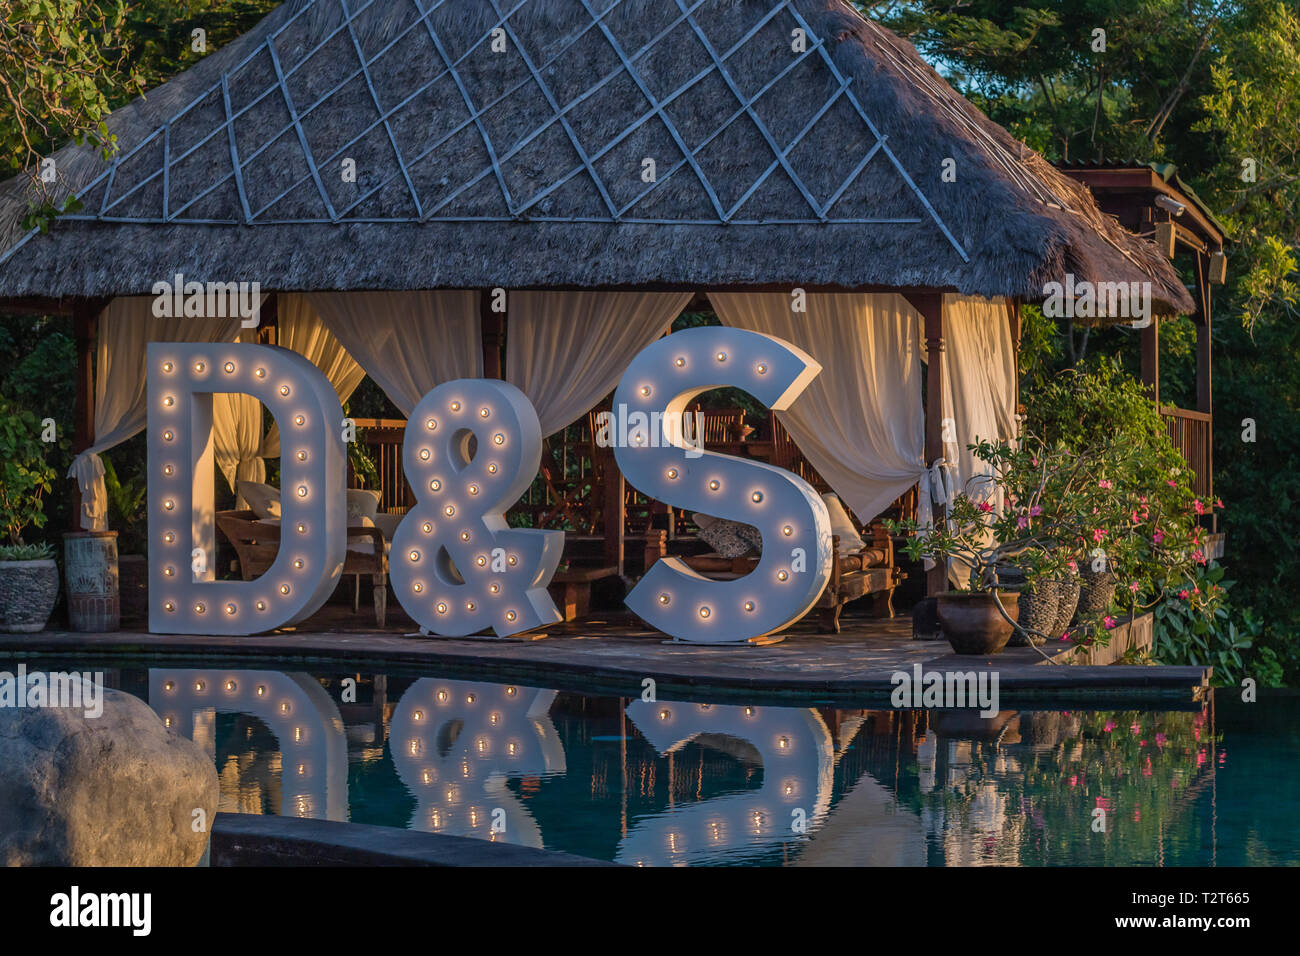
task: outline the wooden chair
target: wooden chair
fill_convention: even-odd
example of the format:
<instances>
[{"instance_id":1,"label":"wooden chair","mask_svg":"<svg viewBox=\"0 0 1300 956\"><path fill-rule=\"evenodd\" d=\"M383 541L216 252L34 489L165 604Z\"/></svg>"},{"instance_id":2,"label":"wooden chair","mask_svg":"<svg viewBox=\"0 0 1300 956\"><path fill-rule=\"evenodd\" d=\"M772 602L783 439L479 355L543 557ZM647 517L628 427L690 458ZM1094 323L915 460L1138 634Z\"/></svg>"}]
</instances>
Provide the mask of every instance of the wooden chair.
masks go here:
<instances>
[{"instance_id":1,"label":"wooden chair","mask_svg":"<svg viewBox=\"0 0 1300 956\"><path fill-rule=\"evenodd\" d=\"M218 512L215 517L217 527L236 551L243 580L251 580L266 572L272 565L279 551L281 527L259 522L253 510ZM359 610L359 575L368 575L372 578L376 625L381 628L385 626L388 563L383 532L375 527L349 527L346 532L349 538L370 538L373 545L373 553L347 550L342 574L358 574L357 588L354 592L354 613Z\"/></svg>"},{"instance_id":2,"label":"wooden chair","mask_svg":"<svg viewBox=\"0 0 1300 956\"><path fill-rule=\"evenodd\" d=\"M877 617L893 618L892 597L895 589L906 577L896 563L892 539L881 521L877 520L869 527L870 540L866 547L851 551L843 549L838 535L832 536L833 555L831 577L826 588L814 607L820 611L820 631L840 634L840 614L844 604L869 594L875 595L874 612ZM678 556L688 566L699 573L724 579L731 579L750 574L757 566L759 558L754 556L727 558L717 554ZM645 558L647 569L659 558L667 556L668 545L666 532L647 538Z\"/></svg>"}]
</instances>

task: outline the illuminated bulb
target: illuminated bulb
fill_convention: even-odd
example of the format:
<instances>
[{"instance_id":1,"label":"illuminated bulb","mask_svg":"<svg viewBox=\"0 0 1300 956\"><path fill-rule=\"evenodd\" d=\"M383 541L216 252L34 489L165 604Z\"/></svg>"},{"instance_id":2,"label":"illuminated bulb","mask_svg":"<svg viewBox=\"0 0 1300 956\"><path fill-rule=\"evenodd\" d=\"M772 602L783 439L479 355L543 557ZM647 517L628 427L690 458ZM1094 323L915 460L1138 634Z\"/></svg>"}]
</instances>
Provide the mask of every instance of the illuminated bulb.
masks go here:
<instances>
[{"instance_id":1,"label":"illuminated bulb","mask_svg":"<svg viewBox=\"0 0 1300 956\"><path fill-rule=\"evenodd\" d=\"M296 772L300 775L305 775L305 764L299 764Z\"/></svg>"},{"instance_id":2,"label":"illuminated bulb","mask_svg":"<svg viewBox=\"0 0 1300 956\"><path fill-rule=\"evenodd\" d=\"M419 582L415 582L412 586L414 593L422 593L423 589L423 585Z\"/></svg>"},{"instance_id":3,"label":"illuminated bulb","mask_svg":"<svg viewBox=\"0 0 1300 956\"><path fill-rule=\"evenodd\" d=\"M201 614L205 613L206 609L205 605L202 603L196 603L194 608L195 612Z\"/></svg>"},{"instance_id":4,"label":"illuminated bulb","mask_svg":"<svg viewBox=\"0 0 1300 956\"><path fill-rule=\"evenodd\" d=\"M169 601L164 604L164 608L168 613L175 611L175 604Z\"/></svg>"},{"instance_id":5,"label":"illuminated bulb","mask_svg":"<svg viewBox=\"0 0 1300 956\"><path fill-rule=\"evenodd\" d=\"M172 717L166 717L164 722L166 727L170 728L172 725Z\"/></svg>"},{"instance_id":6,"label":"illuminated bulb","mask_svg":"<svg viewBox=\"0 0 1300 956\"><path fill-rule=\"evenodd\" d=\"M493 440L496 445L504 445L505 437L503 433L498 433L494 436Z\"/></svg>"},{"instance_id":7,"label":"illuminated bulb","mask_svg":"<svg viewBox=\"0 0 1300 956\"><path fill-rule=\"evenodd\" d=\"M236 681L230 680L225 683L225 688L228 692L232 693L236 691L237 686Z\"/></svg>"},{"instance_id":8,"label":"illuminated bulb","mask_svg":"<svg viewBox=\"0 0 1300 956\"><path fill-rule=\"evenodd\" d=\"M305 450L301 450L297 453L296 457L299 462L304 462L308 459L308 454Z\"/></svg>"},{"instance_id":9,"label":"illuminated bulb","mask_svg":"<svg viewBox=\"0 0 1300 956\"><path fill-rule=\"evenodd\" d=\"M302 559L297 559L293 562L295 569L301 569L304 567L304 563Z\"/></svg>"},{"instance_id":10,"label":"illuminated bulb","mask_svg":"<svg viewBox=\"0 0 1300 956\"><path fill-rule=\"evenodd\" d=\"M759 503L763 500L763 496L761 492L756 491L751 494L751 500L755 503Z\"/></svg>"},{"instance_id":11,"label":"illuminated bulb","mask_svg":"<svg viewBox=\"0 0 1300 956\"><path fill-rule=\"evenodd\" d=\"M517 563L517 557L513 555L509 555L507 560L510 566L515 566Z\"/></svg>"},{"instance_id":12,"label":"illuminated bulb","mask_svg":"<svg viewBox=\"0 0 1300 956\"><path fill-rule=\"evenodd\" d=\"M643 386L640 390L640 394L645 397L651 396L651 389L647 386Z\"/></svg>"},{"instance_id":13,"label":"illuminated bulb","mask_svg":"<svg viewBox=\"0 0 1300 956\"><path fill-rule=\"evenodd\" d=\"M175 506L174 500L169 499L164 502L164 508L169 511L174 510Z\"/></svg>"},{"instance_id":14,"label":"illuminated bulb","mask_svg":"<svg viewBox=\"0 0 1300 956\"><path fill-rule=\"evenodd\" d=\"M174 370L174 366L172 362L165 362L162 367L164 372L170 374Z\"/></svg>"},{"instance_id":15,"label":"illuminated bulb","mask_svg":"<svg viewBox=\"0 0 1300 956\"><path fill-rule=\"evenodd\" d=\"M418 562L420 555L420 551L412 549L409 554L410 560L413 562Z\"/></svg>"},{"instance_id":16,"label":"illuminated bulb","mask_svg":"<svg viewBox=\"0 0 1300 956\"><path fill-rule=\"evenodd\" d=\"M491 474L496 474L498 470L498 466L494 463L490 463L488 466L488 472Z\"/></svg>"},{"instance_id":17,"label":"illuminated bulb","mask_svg":"<svg viewBox=\"0 0 1300 956\"><path fill-rule=\"evenodd\" d=\"M787 525L782 528L782 532L784 536L791 536L793 533L793 527Z\"/></svg>"},{"instance_id":18,"label":"illuminated bulb","mask_svg":"<svg viewBox=\"0 0 1300 956\"><path fill-rule=\"evenodd\" d=\"M290 389L288 385L284 385L280 387L279 392L282 396L287 397L290 393Z\"/></svg>"},{"instance_id":19,"label":"illuminated bulb","mask_svg":"<svg viewBox=\"0 0 1300 956\"><path fill-rule=\"evenodd\" d=\"M683 357L677 357L674 363L676 367L681 368L686 365L686 359Z\"/></svg>"},{"instance_id":20,"label":"illuminated bulb","mask_svg":"<svg viewBox=\"0 0 1300 956\"><path fill-rule=\"evenodd\" d=\"M448 699L448 693L444 690L440 690L437 695L438 700L441 702L446 702Z\"/></svg>"},{"instance_id":21,"label":"illuminated bulb","mask_svg":"<svg viewBox=\"0 0 1300 956\"><path fill-rule=\"evenodd\" d=\"M444 602L438 602L436 609L439 614L443 614L447 613L448 605Z\"/></svg>"},{"instance_id":22,"label":"illuminated bulb","mask_svg":"<svg viewBox=\"0 0 1300 956\"><path fill-rule=\"evenodd\" d=\"M299 523L296 528L298 534L306 534L306 527L304 523Z\"/></svg>"},{"instance_id":23,"label":"illuminated bulb","mask_svg":"<svg viewBox=\"0 0 1300 956\"><path fill-rule=\"evenodd\" d=\"M744 603L743 607L746 612L753 612L755 609L755 605L753 601L748 601Z\"/></svg>"},{"instance_id":24,"label":"illuminated bulb","mask_svg":"<svg viewBox=\"0 0 1300 956\"><path fill-rule=\"evenodd\" d=\"M173 431L169 430L165 430L163 434L164 440L169 442L173 441L175 436Z\"/></svg>"},{"instance_id":25,"label":"illuminated bulb","mask_svg":"<svg viewBox=\"0 0 1300 956\"><path fill-rule=\"evenodd\" d=\"M168 396L164 398L163 403L165 407L170 407L174 406L175 402L174 398L172 396Z\"/></svg>"},{"instance_id":26,"label":"illuminated bulb","mask_svg":"<svg viewBox=\"0 0 1300 956\"><path fill-rule=\"evenodd\" d=\"M429 486L431 490L436 492L441 489L441 482L437 479L432 479Z\"/></svg>"},{"instance_id":27,"label":"illuminated bulb","mask_svg":"<svg viewBox=\"0 0 1300 956\"><path fill-rule=\"evenodd\" d=\"M265 695L266 691L266 687L263 685L259 685L256 689L255 694L260 697Z\"/></svg>"},{"instance_id":28,"label":"illuminated bulb","mask_svg":"<svg viewBox=\"0 0 1300 956\"><path fill-rule=\"evenodd\" d=\"M716 491L720 489L720 482L715 479L708 482L709 490Z\"/></svg>"},{"instance_id":29,"label":"illuminated bulb","mask_svg":"<svg viewBox=\"0 0 1300 956\"><path fill-rule=\"evenodd\" d=\"M169 692L173 691L175 686L174 682L168 680L164 685L164 689Z\"/></svg>"},{"instance_id":30,"label":"illuminated bulb","mask_svg":"<svg viewBox=\"0 0 1300 956\"><path fill-rule=\"evenodd\" d=\"M300 727L295 727L294 732L294 736L295 742L301 743L303 739L303 729Z\"/></svg>"},{"instance_id":31,"label":"illuminated bulb","mask_svg":"<svg viewBox=\"0 0 1300 956\"><path fill-rule=\"evenodd\" d=\"M727 357L725 352L717 352L716 358L718 362L725 362Z\"/></svg>"},{"instance_id":32,"label":"illuminated bulb","mask_svg":"<svg viewBox=\"0 0 1300 956\"><path fill-rule=\"evenodd\" d=\"M430 450L426 448L420 450L419 455L420 459L424 461L428 461L431 456Z\"/></svg>"},{"instance_id":33,"label":"illuminated bulb","mask_svg":"<svg viewBox=\"0 0 1300 956\"><path fill-rule=\"evenodd\" d=\"M466 699L466 704L473 704L476 700L476 695L472 694L467 694Z\"/></svg>"},{"instance_id":34,"label":"illuminated bulb","mask_svg":"<svg viewBox=\"0 0 1300 956\"><path fill-rule=\"evenodd\" d=\"M227 361L224 365L224 371L229 374L235 372L235 366L233 362Z\"/></svg>"},{"instance_id":35,"label":"illuminated bulb","mask_svg":"<svg viewBox=\"0 0 1300 956\"><path fill-rule=\"evenodd\" d=\"M426 419L426 426L427 430L432 431L436 430L437 426L436 420L432 418Z\"/></svg>"},{"instance_id":36,"label":"illuminated bulb","mask_svg":"<svg viewBox=\"0 0 1300 956\"><path fill-rule=\"evenodd\" d=\"M490 592L494 594L499 593L500 589L500 585L494 582L489 587Z\"/></svg>"},{"instance_id":37,"label":"illuminated bulb","mask_svg":"<svg viewBox=\"0 0 1300 956\"><path fill-rule=\"evenodd\" d=\"M175 534L171 532L167 532L163 537L164 542L169 544L175 542Z\"/></svg>"},{"instance_id":38,"label":"illuminated bulb","mask_svg":"<svg viewBox=\"0 0 1300 956\"><path fill-rule=\"evenodd\" d=\"M295 425L301 426L305 425L306 418L302 414L295 416L294 421Z\"/></svg>"},{"instance_id":39,"label":"illuminated bulb","mask_svg":"<svg viewBox=\"0 0 1300 956\"><path fill-rule=\"evenodd\" d=\"M255 375L259 378L265 378L266 374L265 368L259 368L255 370Z\"/></svg>"},{"instance_id":40,"label":"illuminated bulb","mask_svg":"<svg viewBox=\"0 0 1300 956\"><path fill-rule=\"evenodd\" d=\"M767 365L760 363L757 367L757 372L761 375L766 374L767 370Z\"/></svg>"},{"instance_id":41,"label":"illuminated bulb","mask_svg":"<svg viewBox=\"0 0 1300 956\"><path fill-rule=\"evenodd\" d=\"M258 611L265 611L267 606L264 600L257 601L255 606Z\"/></svg>"},{"instance_id":42,"label":"illuminated bulb","mask_svg":"<svg viewBox=\"0 0 1300 956\"><path fill-rule=\"evenodd\" d=\"M476 564L480 567L485 567L487 563L486 556L481 555L476 558Z\"/></svg>"},{"instance_id":43,"label":"illuminated bulb","mask_svg":"<svg viewBox=\"0 0 1300 956\"><path fill-rule=\"evenodd\" d=\"M466 609L469 613L475 611L476 607L475 603L471 601L466 603Z\"/></svg>"},{"instance_id":44,"label":"illuminated bulb","mask_svg":"<svg viewBox=\"0 0 1300 956\"><path fill-rule=\"evenodd\" d=\"M788 571L782 570L777 573L778 580L782 581L786 581L788 578Z\"/></svg>"},{"instance_id":45,"label":"illuminated bulb","mask_svg":"<svg viewBox=\"0 0 1300 956\"><path fill-rule=\"evenodd\" d=\"M666 474L667 478L671 480L675 480L679 474L678 470L675 468L669 468Z\"/></svg>"},{"instance_id":46,"label":"illuminated bulb","mask_svg":"<svg viewBox=\"0 0 1300 956\"><path fill-rule=\"evenodd\" d=\"M510 697L516 696L517 692L517 688L509 685L506 689L506 695Z\"/></svg>"},{"instance_id":47,"label":"illuminated bulb","mask_svg":"<svg viewBox=\"0 0 1300 956\"><path fill-rule=\"evenodd\" d=\"M413 713L413 717L416 722L419 722L423 720L423 712L420 710L415 710Z\"/></svg>"},{"instance_id":48,"label":"illuminated bulb","mask_svg":"<svg viewBox=\"0 0 1300 956\"><path fill-rule=\"evenodd\" d=\"M290 711L290 704L286 701L281 704L280 710L282 714L288 714Z\"/></svg>"},{"instance_id":49,"label":"illuminated bulb","mask_svg":"<svg viewBox=\"0 0 1300 956\"><path fill-rule=\"evenodd\" d=\"M196 362L194 366L195 373L202 373L205 369L205 364L202 362Z\"/></svg>"},{"instance_id":50,"label":"illuminated bulb","mask_svg":"<svg viewBox=\"0 0 1300 956\"><path fill-rule=\"evenodd\" d=\"M425 522L422 526L423 533L429 534L433 532L433 525L429 522Z\"/></svg>"},{"instance_id":51,"label":"illuminated bulb","mask_svg":"<svg viewBox=\"0 0 1300 956\"><path fill-rule=\"evenodd\" d=\"M514 610L510 610L505 614L507 621L514 622L518 616Z\"/></svg>"},{"instance_id":52,"label":"illuminated bulb","mask_svg":"<svg viewBox=\"0 0 1300 956\"><path fill-rule=\"evenodd\" d=\"M464 542L468 542L470 539L470 533L467 531L463 531L460 535L460 539Z\"/></svg>"},{"instance_id":53,"label":"illuminated bulb","mask_svg":"<svg viewBox=\"0 0 1300 956\"><path fill-rule=\"evenodd\" d=\"M299 485L297 489L297 493L298 497L303 498L307 497L308 491L307 486L303 485Z\"/></svg>"},{"instance_id":54,"label":"illuminated bulb","mask_svg":"<svg viewBox=\"0 0 1300 956\"><path fill-rule=\"evenodd\" d=\"M500 714L494 711L489 717L490 723L495 726L499 723L500 718Z\"/></svg>"},{"instance_id":55,"label":"illuminated bulb","mask_svg":"<svg viewBox=\"0 0 1300 956\"><path fill-rule=\"evenodd\" d=\"M291 590L290 585L286 584L281 585L279 590L282 595L288 595Z\"/></svg>"},{"instance_id":56,"label":"illuminated bulb","mask_svg":"<svg viewBox=\"0 0 1300 956\"><path fill-rule=\"evenodd\" d=\"M788 737L783 736L778 739L777 744L780 749L788 749L790 742Z\"/></svg>"},{"instance_id":57,"label":"illuminated bulb","mask_svg":"<svg viewBox=\"0 0 1300 956\"><path fill-rule=\"evenodd\" d=\"M670 711L666 709L660 711L659 716L662 722L668 720L671 715Z\"/></svg>"},{"instance_id":58,"label":"illuminated bulb","mask_svg":"<svg viewBox=\"0 0 1300 956\"><path fill-rule=\"evenodd\" d=\"M668 605L670 602L670 597L667 593L663 593L659 595L658 600L661 605Z\"/></svg>"},{"instance_id":59,"label":"illuminated bulb","mask_svg":"<svg viewBox=\"0 0 1300 956\"><path fill-rule=\"evenodd\" d=\"M517 753L517 744L511 740L507 747L507 751L510 756L515 756Z\"/></svg>"},{"instance_id":60,"label":"illuminated bulb","mask_svg":"<svg viewBox=\"0 0 1300 956\"><path fill-rule=\"evenodd\" d=\"M164 575L170 577L175 575L175 568L170 566L169 566L164 569Z\"/></svg>"},{"instance_id":61,"label":"illuminated bulb","mask_svg":"<svg viewBox=\"0 0 1300 956\"><path fill-rule=\"evenodd\" d=\"M165 465L163 468L163 472L164 476L171 477L174 473L174 467L171 465Z\"/></svg>"},{"instance_id":62,"label":"illuminated bulb","mask_svg":"<svg viewBox=\"0 0 1300 956\"><path fill-rule=\"evenodd\" d=\"M461 408L461 403L458 401L454 401L450 404L450 408L452 412L459 412Z\"/></svg>"},{"instance_id":63,"label":"illuminated bulb","mask_svg":"<svg viewBox=\"0 0 1300 956\"><path fill-rule=\"evenodd\" d=\"M486 419L490 416L490 410L485 407L480 409L479 414L481 418Z\"/></svg>"},{"instance_id":64,"label":"illuminated bulb","mask_svg":"<svg viewBox=\"0 0 1300 956\"><path fill-rule=\"evenodd\" d=\"M745 716L749 717L753 716L754 711L752 707L746 707L744 711Z\"/></svg>"},{"instance_id":65,"label":"illuminated bulb","mask_svg":"<svg viewBox=\"0 0 1300 956\"><path fill-rule=\"evenodd\" d=\"M708 606L704 606L699 609L699 616L704 619L710 618L711 614L711 610Z\"/></svg>"},{"instance_id":66,"label":"illuminated bulb","mask_svg":"<svg viewBox=\"0 0 1300 956\"><path fill-rule=\"evenodd\" d=\"M476 484L469 484L467 491L472 495L477 495L479 492L479 486Z\"/></svg>"}]
</instances>

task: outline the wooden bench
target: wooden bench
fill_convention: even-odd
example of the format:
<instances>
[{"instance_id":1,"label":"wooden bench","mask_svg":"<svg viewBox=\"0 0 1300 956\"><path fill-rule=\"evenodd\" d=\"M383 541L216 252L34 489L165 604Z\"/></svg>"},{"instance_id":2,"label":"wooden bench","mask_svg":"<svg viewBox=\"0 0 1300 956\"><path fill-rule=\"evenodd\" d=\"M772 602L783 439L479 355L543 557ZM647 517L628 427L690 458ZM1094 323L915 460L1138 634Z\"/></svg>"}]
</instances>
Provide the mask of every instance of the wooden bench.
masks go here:
<instances>
[{"instance_id":1,"label":"wooden bench","mask_svg":"<svg viewBox=\"0 0 1300 956\"><path fill-rule=\"evenodd\" d=\"M238 556L240 572L244 580L251 580L266 572L275 561L280 545L280 526L260 522L252 510L217 512L214 518L218 529L230 543ZM381 628L385 626L388 564L383 531L374 527L348 527L347 538L370 538L373 545L373 553L350 550L346 552L343 574L358 575L353 604L354 613L359 610L360 575L369 575L372 579L376 624Z\"/></svg>"},{"instance_id":2,"label":"wooden bench","mask_svg":"<svg viewBox=\"0 0 1300 956\"><path fill-rule=\"evenodd\" d=\"M579 567L555 572L548 586L548 590L561 613L563 621L570 621L589 614L591 585L596 581L617 575L617 567Z\"/></svg>"},{"instance_id":3,"label":"wooden bench","mask_svg":"<svg viewBox=\"0 0 1300 956\"><path fill-rule=\"evenodd\" d=\"M833 556L830 580L814 607L820 611L820 630L829 633L840 633L840 614L844 604L867 595L875 595L874 612L878 617L893 617L892 597L895 589L906 577L896 563L893 542L883 523L876 521L869 527L870 541L867 547L854 551L842 551L839 535L832 535ZM678 556L689 568L705 575L728 580L752 573L760 560L755 555L728 559L716 553L690 556ZM646 569L659 559L667 556L668 545L666 532L661 531L646 538Z\"/></svg>"}]
</instances>

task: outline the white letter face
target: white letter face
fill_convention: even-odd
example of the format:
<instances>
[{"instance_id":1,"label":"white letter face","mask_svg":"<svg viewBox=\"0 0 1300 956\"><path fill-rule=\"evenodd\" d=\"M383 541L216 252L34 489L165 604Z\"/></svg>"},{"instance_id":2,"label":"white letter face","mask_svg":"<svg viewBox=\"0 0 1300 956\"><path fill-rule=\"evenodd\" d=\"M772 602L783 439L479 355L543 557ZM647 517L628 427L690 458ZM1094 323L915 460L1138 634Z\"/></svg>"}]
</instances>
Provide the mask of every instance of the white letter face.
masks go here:
<instances>
[{"instance_id":1,"label":"white letter face","mask_svg":"<svg viewBox=\"0 0 1300 956\"><path fill-rule=\"evenodd\" d=\"M333 591L342 572L346 549L346 456L336 425L343 416L336 392L325 377L304 356L280 347L245 344L149 343L148 348L148 405L150 578L150 630L164 634L251 635L306 618L320 608ZM267 525L268 540L279 533L278 552L270 569L253 581L214 581L212 394L247 393L269 408L282 433L281 519ZM196 548L211 557L201 565L192 558Z\"/></svg>"},{"instance_id":2,"label":"white letter face","mask_svg":"<svg viewBox=\"0 0 1300 956\"><path fill-rule=\"evenodd\" d=\"M501 381L464 379L440 385L421 399L406 426L404 450L405 474L418 501L398 527L390 555L390 576L397 599L416 622L435 634L462 637L491 627L499 637L559 622L561 617L546 589L563 552L564 532L509 529L503 514L528 488L539 468L542 438L535 409L520 389ZM504 549L504 564L494 561L494 549ZM471 436L477 449L469 456Z\"/></svg>"},{"instance_id":3,"label":"white letter face","mask_svg":"<svg viewBox=\"0 0 1300 956\"><path fill-rule=\"evenodd\" d=\"M710 452L687 454L679 429L665 426L663 437L631 433L626 447L615 444L618 465L631 485L651 497L676 506L758 527L762 538L762 554L755 571L735 581L714 581L697 574L676 558L661 559L629 594L625 604L652 626L682 640L705 643L738 642L780 630L804 615L819 598L831 574L831 533L827 508L813 488L794 474L768 464ZM682 331L658 340L635 357L621 380L614 399L615 412L662 414L665 423L680 422L689 403L699 394L714 387L731 386L744 389L774 410L785 410L822 368L804 352L775 337L735 328L709 327ZM793 568L798 548L808 556L803 571Z\"/></svg>"}]
</instances>

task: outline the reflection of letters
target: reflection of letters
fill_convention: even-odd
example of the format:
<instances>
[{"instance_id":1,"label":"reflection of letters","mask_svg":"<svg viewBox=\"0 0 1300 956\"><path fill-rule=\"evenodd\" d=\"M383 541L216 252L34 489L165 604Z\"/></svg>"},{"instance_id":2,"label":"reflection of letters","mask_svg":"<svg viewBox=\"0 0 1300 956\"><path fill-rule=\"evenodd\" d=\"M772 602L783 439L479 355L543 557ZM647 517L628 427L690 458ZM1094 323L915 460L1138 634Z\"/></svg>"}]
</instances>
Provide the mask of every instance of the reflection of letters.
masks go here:
<instances>
[{"instance_id":1,"label":"reflection of letters","mask_svg":"<svg viewBox=\"0 0 1300 956\"><path fill-rule=\"evenodd\" d=\"M278 739L281 759L281 814L344 821L347 817L347 749L344 728L337 706L317 680L307 674L249 670L151 669L149 703L171 729L214 750L215 741L211 739L213 714L246 714L260 719Z\"/></svg>"},{"instance_id":2,"label":"reflection of letters","mask_svg":"<svg viewBox=\"0 0 1300 956\"><path fill-rule=\"evenodd\" d=\"M716 863L722 855L758 851L787 842L802 841L828 811L832 794L834 753L831 735L819 714L813 709L726 706L690 703L633 701L626 710L631 721L660 754L673 753L700 736L723 736L747 742L757 750L762 763L763 783L760 789L673 807L634 824L619 846L616 861L636 865L662 865Z\"/></svg>"},{"instance_id":3,"label":"reflection of letters","mask_svg":"<svg viewBox=\"0 0 1300 956\"><path fill-rule=\"evenodd\" d=\"M557 692L519 686L422 678L413 683L402 697L394 713L390 733L390 747L397 773L419 801L410 828L438 833L475 837L540 848L544 845L540 828L527 808L506 787L507 778L562 773L567 769L562 743L548 714Z\"/></svg>"}]
</instances>

